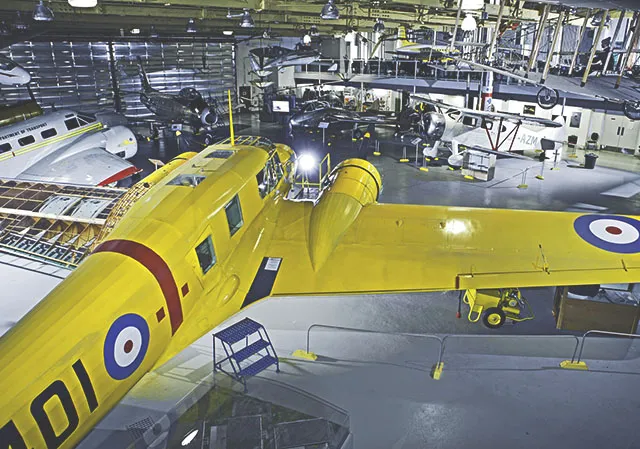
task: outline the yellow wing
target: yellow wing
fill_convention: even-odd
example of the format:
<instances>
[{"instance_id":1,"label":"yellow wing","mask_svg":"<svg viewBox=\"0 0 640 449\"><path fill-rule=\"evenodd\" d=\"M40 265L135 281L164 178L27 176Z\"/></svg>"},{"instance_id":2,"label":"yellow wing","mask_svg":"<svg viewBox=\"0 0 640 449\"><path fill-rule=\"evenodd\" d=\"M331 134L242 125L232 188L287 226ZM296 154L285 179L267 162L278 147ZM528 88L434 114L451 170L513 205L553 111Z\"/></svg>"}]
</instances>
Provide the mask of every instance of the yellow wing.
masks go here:
<instances>
[{"instance_id":1,"label":"yellow wing","mask_svg":"<svg viewBox=\"0 0 640 449\"><path fill-rule=\"evenodd\" d=\"M313 236L314 206L309 203L284 202L270 246L265 255L276 261L281 258L270 295L284 295L443 290L459 289L579 285L584 284L640 282L640 241L638 237L639 217L588 215L573 213L381 204L373 203L363 207L343 233L335 238L335 230L347 211L336 208L331 218L323 221L325 236ZM329 246L320 257L318 246Z\"/></svg>"}]
</instances>

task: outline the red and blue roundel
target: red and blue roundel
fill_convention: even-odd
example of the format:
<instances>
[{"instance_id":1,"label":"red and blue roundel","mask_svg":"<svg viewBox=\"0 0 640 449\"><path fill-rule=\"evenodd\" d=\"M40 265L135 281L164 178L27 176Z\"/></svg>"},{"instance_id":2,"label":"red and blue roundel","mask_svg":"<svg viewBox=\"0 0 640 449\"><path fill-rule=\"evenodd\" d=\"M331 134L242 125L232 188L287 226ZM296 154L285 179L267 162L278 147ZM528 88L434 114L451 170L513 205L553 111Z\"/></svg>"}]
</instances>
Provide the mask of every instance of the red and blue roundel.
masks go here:
<instances>
[{"instance_id":1,"label":"red and blue roundel","mask_svg":"<svg viewBox=\"0 0 640 449\"><path fill-rule=\"evenodd\" d=\"M580 237L589 243L601 249L612 252L628 254L640 252L640 221L628 217L612 215L586 215L577 218L574 223L574 228Z\"/></svg>"},{"instance_id":2,"label":"red and blue roundel","mask_svg":"<svg viewBox=\"0 0 640 449\"><path fill-rule=\"evenodd\" d=\"M128 377L141 365L147 351L149 343L149 328L147 322L140 315L134 314L127 314L120 317L114 321L107 333L104 344L104 359L106 370L111 377L117 380L122 380Z\"/></svg>"}]
</instances>

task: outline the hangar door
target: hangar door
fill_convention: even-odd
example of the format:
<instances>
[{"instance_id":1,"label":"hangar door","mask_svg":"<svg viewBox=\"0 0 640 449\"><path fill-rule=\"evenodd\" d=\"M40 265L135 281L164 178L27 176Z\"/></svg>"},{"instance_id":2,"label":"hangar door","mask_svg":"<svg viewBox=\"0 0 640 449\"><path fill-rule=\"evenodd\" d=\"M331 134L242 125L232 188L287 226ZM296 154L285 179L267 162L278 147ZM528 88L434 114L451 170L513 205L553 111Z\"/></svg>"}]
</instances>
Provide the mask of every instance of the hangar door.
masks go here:
<instances>
[{"instance_id":1,"label":"hangar door","mask_svg":"<svg viewBox=\"0 0 640 449\"><path fill-rule=\"evenodd\" d=\"M21 65L32 74L31 88L38 103L45 109L66 107L87 112L94 112L99 109L114 109L134 119L151 115L140 102L137 94L141 88L135 59L140 57L149 76L152 86L170 93L175 93L184 87L195 87L206 97L225 98L227 88L235 93L235 52L233 43L200 41L176 42L146 42L121 40L109 42L71 41L35 42L26 41L14 44L0 52ZM5 104L30 99L26 87L0 86L0 101Z\"/></svg>"}]
</instances>

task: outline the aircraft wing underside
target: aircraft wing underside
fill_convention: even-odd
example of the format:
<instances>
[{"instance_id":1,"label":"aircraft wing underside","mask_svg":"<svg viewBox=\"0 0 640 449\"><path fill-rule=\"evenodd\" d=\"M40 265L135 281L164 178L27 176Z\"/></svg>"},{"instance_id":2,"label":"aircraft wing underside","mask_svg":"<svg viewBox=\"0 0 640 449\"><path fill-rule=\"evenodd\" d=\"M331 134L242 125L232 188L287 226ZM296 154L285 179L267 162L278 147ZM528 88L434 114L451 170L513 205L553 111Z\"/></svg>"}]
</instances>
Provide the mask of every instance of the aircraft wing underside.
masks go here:
<instances>
[{"instance_id":1,"label":"aircraft wing underside","mask_svg":"<svg viewBox=\"0 0 640 449\"><path fill-rule=\"evenodd\" d=\"M67 157L62 157L54 153L42 159L29 167L17 176L19 179L38 182L56 182L73 184L106 185L132 175L138 171L136 167L125 159L110 153L102 148L96 147L85 150Z\"/></svg>"},{"instance_id":2,"label":"aircraft wing underside","mask_svg":"<svg viewBox=\"0 0 640 449\"><path fill-rule=\"evenodd\" d=\"M440 291L456 289L578 285L605 283L627 283L640 281L640 244L638 239L640 218L556 212L481 209L454 207L375 204L363 207L357 218L338 239L326 260L314 270L310 257L311 241L309 237L313 206L308 203L291 203L283 206L273 240L265 256L273 260L281 259L271 295L299 295L306 294L398 292L403 291ZM340 214L336 214L333 223L340 223ZM330 235L332 231L330 226L326 231Z\"/></svg>"}]
</instances>

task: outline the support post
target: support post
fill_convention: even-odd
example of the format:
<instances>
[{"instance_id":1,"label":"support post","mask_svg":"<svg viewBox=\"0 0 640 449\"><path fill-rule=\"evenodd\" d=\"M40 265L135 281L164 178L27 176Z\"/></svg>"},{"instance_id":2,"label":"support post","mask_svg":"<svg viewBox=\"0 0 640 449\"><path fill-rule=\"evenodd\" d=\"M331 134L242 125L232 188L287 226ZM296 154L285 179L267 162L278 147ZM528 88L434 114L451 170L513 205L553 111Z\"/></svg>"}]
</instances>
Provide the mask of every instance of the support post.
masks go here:
<instances>
[{"instance_id":1,"label":"support post","mask_svg":"<svg viewBox=\"0 0 640 449\"><path fill-rule=\"evenodd\" d=\"M572 59L568 73L569 76L571 76L575 67L575 66L579 52L580 45L582 41L587 27L588 21L590 17L590 10L586 14L581 28L579 34L578 39L574 53Z\"/></svg>"},{"instance_id":2,"label":"support post","mask_svg":"<svg viewBox=\"0 0 640 449\"><path fill-rule=\"evenodd\" d=\"M541 81L542 84L544 84L548 75L555 48L556 47L558 38L560 34L560 30L563 26L564 20L566 18L567 12L563 10L558 16L558 21L557 25L554 30L552 41L548 51L547 58L545 64Z\"/></svg>"},{"instance_id":3,"label":"support post","mask_svg":"<svg viewBox=\"0 0 640 449\"><path fill-rule=\"evenodd\" d=\"M454 52L454 46L456 38L458 28L459 24L462 6L463 0L458 0L458 7L455 24L453 34L452 40L450 46L450 52Z\"/></svg>"},{"instance_id":4,"label":"support post","mask_svg":"<svg viewBox=\"0 0 640 449\"><path fill-rule=\"evenodd\" d=\"M534 46L531 53L528 66L527 72L531 71L536 63L539 50L543 34L545 29L545 25L549 15L551 5L545 4L539 23L535 41L534 42Z\"/></svg>"},{"instance_id":5,"label":"support post","mask_svg":"<svg viewBox=\"0 0 640 449\"><path fill-rule=\"evenodd\" d=\"M636 46L640 32L640 14L636 14L636 21L634 30L631 39L630 43L624 56L619 68L619 72L618 77L616 81L615 88L619 88L624 71L631 53Z\"/></svg>"},{"instance_id":6,"label":"support post","mask_svg":"<svg viewBox=\"0 0 640 449\"><path fill-rule=\"evenodd\" d=\"M504 8L505 0L500 0L500 4L497 18L496 25L492 38L489 50L488 60L491 62L493 61L498 36Z\"/></svg>"},{"instance_id":7,"label":"support post","mask_svg":"<svg viewBox=\"0 0 640 449\"><path fill-rule=\"evenodd\" d=\"M606 18L609 10L606 8L603 12L602 20L601 20L589 57L586 68L581 81L581 87L585 87L587 80L592 64L593 59L595 55L597 47L598 47L604 26L606 22Z\"/></svg>"},{"instance_id":8,"label":"support post","mask_svg":"<svg viewBox=\"0 0 640 449\"><path fill-rule=\"evenodd\" d=\"M603 73L606 71L614 50L616 40L620 30L626 14L626 10L622 9L620 13L618 20L612 39L611 46L604 64Z\"/></svg>"}]
</instances>

